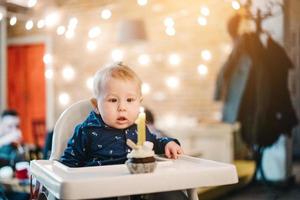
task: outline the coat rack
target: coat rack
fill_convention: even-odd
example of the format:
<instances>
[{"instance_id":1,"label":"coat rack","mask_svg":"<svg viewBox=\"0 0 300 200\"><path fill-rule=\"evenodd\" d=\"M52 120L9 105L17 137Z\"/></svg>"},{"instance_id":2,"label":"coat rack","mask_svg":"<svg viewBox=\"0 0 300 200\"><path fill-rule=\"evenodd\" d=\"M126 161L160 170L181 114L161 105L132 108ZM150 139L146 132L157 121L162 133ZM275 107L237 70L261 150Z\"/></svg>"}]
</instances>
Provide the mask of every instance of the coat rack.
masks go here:
<instances>
[{"instance_id":1,"label":"coat rack","mask_svg":"<svg viewBox=\"0 0 300 200\"><path fill-rule=\"evenodd\" d=\"M269 0L266 6L267 7L267 11L263 13L261 10L262 9L257 8L257 10L255 14L254 15L251 11L252 4L253 6L252 0L247 0L243 5L240 1L241 8L244 9L244 16L242 13L242 17L246 18L244 19L252 20L255 22L256 32L258 33L267 32L262 29L262 22L266 19L280 15L283 11L284 9L284 5L277 0ZM274 13L272 10L275 6L279 6L281 9L277 12Z\"/></svg>"}]
</instances>

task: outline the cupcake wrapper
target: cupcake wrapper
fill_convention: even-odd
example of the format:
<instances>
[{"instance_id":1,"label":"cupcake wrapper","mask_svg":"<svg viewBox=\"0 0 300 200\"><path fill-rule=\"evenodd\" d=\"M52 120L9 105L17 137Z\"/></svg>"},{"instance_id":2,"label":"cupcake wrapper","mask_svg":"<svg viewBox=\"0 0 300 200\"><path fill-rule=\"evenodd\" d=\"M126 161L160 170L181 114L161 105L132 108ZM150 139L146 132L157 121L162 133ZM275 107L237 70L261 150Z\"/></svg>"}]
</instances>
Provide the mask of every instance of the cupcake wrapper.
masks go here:
<instances>
[{"instance_id":1,"label":"cupcake wrapper","mask_svg":"<svg viewBox=\"0 0 300 200\"><path fill-rule=\"evenodd\" d=\"M129 161L126 161L126 164L130 172L130 173L134 174L145 173L150 173L154 171L157 165L157 163L156 162L146 163L133 163Z\"/></svg>"}]
</instances>

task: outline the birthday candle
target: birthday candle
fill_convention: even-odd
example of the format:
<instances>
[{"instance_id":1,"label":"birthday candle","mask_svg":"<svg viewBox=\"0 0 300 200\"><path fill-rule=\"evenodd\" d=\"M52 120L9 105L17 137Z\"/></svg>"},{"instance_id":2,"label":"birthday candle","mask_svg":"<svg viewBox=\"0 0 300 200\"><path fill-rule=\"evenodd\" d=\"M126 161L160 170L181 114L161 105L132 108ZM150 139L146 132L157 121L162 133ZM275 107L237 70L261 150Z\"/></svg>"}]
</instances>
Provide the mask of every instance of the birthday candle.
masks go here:
<instances>
[{"instance_id":1,"label":"birthday candle","mask_svg":"<svg viewBox=\"0 0 300 200\"><path fill-rule=\"evenodd\" d=\"M137 123L138 121L137 125L138 129L138 145L141 145L141 147L146 140L146 137L145 122L146 117L144 112L144 108L142 106L140 109L140 114L139 112Z\"/></svg>"}]
</instances>

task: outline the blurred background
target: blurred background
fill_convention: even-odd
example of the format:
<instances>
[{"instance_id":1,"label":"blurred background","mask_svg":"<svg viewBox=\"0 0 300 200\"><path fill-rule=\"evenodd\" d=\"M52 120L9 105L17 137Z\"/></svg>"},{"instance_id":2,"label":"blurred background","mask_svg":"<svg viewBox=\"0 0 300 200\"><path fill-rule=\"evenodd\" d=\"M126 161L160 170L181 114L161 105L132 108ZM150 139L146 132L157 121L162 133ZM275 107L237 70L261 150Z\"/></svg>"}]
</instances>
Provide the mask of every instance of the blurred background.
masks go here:
<instances>
[{"instance_id":1,"label":"blurred background","mask_svg":"<svg viewBox=\"0 0 300 200\"><path fill-rule=\"evenodd\" d=\"M199 198L206 199L219 198L223 195L256 181L271 184L297 187L297 161L300 155L300 131L298 123L300 112L300 3L296 0L176 0L31 0L0 0L0 7L0 111L11 109L18 112L20 120L21 142L26 160L46 158L49 153L45 149L47 134L53 130L56 120L67 107L80 100L92 97L93 74L109 62L121 61L135 70L142 80L143 105L151 110L155 118L155 126L165 134L179 139L187 154L208 159L236 164L239 171L240 185L235 187L199 189ZM245 70L250 74L257 74L245 78ZM239 77L244 77L244 82L239 82ZM251 86L256 89L246 93ZM235 89L233 85L239 85L243 87ZM300 195L292 193L297 199ZM241 71L233 73L237 68ZM245 59L242 54L248 55Z\"/></svg>"}]
</instances>

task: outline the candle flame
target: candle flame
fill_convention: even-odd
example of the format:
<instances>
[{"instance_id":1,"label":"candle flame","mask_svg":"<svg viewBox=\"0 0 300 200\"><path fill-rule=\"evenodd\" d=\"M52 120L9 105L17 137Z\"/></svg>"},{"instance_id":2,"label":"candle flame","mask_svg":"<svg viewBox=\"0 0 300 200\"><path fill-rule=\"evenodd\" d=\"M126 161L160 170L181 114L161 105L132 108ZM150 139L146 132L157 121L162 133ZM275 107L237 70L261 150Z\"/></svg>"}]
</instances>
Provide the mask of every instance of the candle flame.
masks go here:
<instances>
[{"instance_id":1,"label":"candle flame","mask_svg":"<svg viewBox=\"0 0 300 200\"><path fill-rule=\"evenodd\" d=\"M139 111L140 109L140 113L144 113L144 109L145 111L144 107L140 107Z\"/></svg>"}]
</instances>

